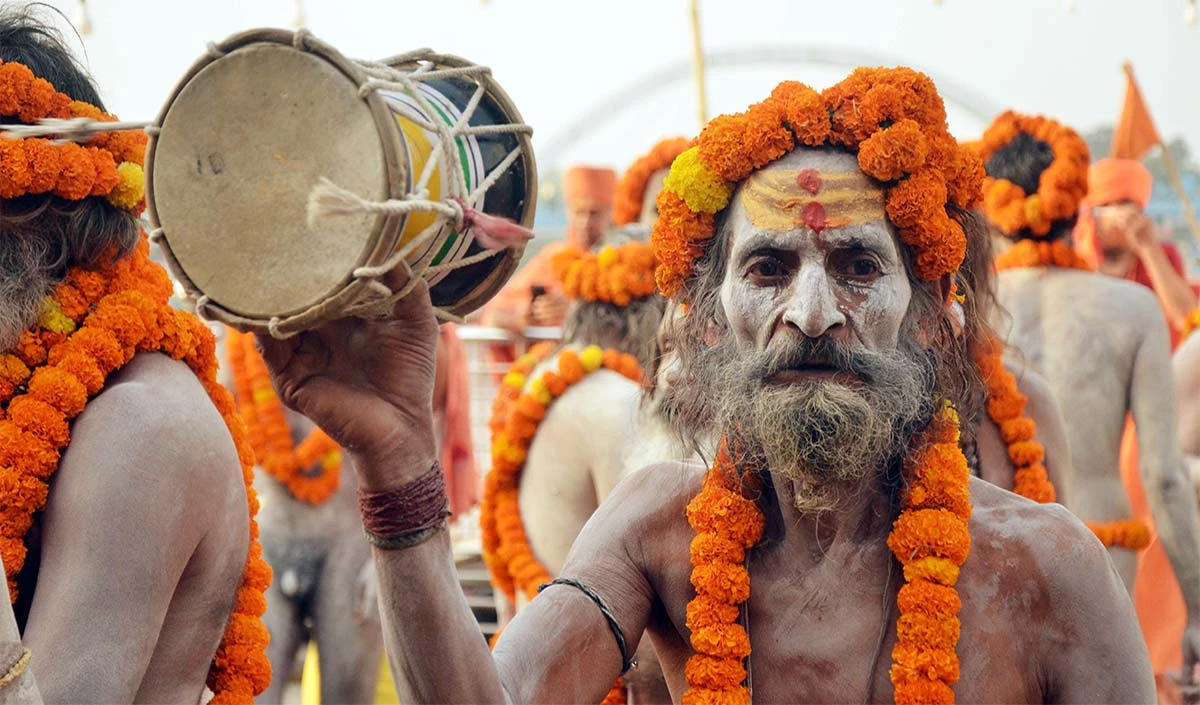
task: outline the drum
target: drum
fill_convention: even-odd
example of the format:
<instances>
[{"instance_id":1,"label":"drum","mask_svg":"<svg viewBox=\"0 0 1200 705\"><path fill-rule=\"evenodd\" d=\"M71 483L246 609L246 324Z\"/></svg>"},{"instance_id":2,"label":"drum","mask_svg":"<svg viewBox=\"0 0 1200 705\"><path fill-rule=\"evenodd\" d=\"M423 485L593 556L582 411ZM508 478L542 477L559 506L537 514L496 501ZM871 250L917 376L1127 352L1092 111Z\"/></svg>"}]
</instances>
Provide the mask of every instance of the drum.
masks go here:
<instances>
[{"instance_id":1,"label":"drum","mask_svg":"<svg viewBox=\"0 0 1200 705\"><path fill-rule=\"evenodd\" d=\"M524 241L499 250L486 250L471 223L493 216L530 226L535 209L536 169L529 134L514 105L486 69L459 58L422 50L377 63L351 61L304 31L253 30L217 44L189 70L151 127L146 159L146 194L151 233L200 313L243 330L265 330L282 337L349 315L382 315L421 278L428 282L434 307L448 320L472 312L494 295L518 266Z\"/></svg>"}]
</instances>

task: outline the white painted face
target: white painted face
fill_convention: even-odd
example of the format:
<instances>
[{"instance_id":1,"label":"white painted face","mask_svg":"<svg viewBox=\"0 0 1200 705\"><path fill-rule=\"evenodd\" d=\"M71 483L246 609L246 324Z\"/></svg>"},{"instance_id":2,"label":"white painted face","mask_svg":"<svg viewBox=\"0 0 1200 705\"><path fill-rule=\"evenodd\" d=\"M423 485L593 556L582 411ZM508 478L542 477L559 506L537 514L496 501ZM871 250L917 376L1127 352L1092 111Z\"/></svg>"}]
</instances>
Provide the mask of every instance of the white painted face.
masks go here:
<instances>
[{"instance_id":1,"label":"white painted face","mask_svg":"<svg viewBox=\"0 0 1200 705\"><path fill-rule=\"evenodd\" d=\"M886 219L883 188L862 174L853 155L836 150L800 148L750 177L735 193L727 224L730 250L720 296L733 336L742 348L761 351L785 343L784 338L833 336L835 341L851 349L882 350L896 349L913 290L904 266L895 232Z\"/></svg>"}]
</instances>

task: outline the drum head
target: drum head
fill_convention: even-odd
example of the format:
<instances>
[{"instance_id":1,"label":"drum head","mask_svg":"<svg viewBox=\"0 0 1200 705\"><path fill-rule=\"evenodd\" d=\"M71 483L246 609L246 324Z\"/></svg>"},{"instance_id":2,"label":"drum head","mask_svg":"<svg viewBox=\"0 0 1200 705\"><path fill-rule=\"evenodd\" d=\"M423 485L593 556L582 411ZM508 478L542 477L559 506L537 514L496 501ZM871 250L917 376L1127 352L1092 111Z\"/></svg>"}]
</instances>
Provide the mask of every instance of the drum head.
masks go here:
<instances>
[{"instance_id":1,"label":"drum head","mask_svg":"<svg viewBox=\"0 0 1200 705\"><path fill-rule=\"evenodd\" d=\"M263 320L304 311L346 290L352 272L370 258L384 223L384 216L360 215L323 219L315 228L307 225L306 206L311 190L322 176L368 200L385 200L400 193L404 177L387 157L401 146L381 144L390 136L379 127L389 119L386 108L358 95L358 82L348 73L354 70L344 59L299 50L290 46L291 33L262 34L270 41L230 41L221 46L228 54L196 65L159 118L160 131L147 158L148 192L152 220L161 227L171 257L188 282L221 308L245 318Z\"/></svg>"}]
</instances>

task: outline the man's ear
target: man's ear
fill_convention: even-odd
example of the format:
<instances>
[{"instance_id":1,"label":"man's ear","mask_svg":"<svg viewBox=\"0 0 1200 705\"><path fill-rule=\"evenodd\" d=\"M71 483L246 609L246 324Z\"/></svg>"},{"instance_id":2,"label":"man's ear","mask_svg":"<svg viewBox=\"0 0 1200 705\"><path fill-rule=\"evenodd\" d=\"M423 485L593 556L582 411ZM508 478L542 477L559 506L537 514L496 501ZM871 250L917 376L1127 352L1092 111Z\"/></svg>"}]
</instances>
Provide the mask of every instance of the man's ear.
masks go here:
<instances>
[{"instance_id":1,"label":"man's ear","mask_svg":"<svg viewBox=\"0 0 1200 705\"><path fill-rule=\"evenodd\" d=\"M944 309L936 314L921 321L917 329L918 343L922 349L928 349L936 338L937 329L940 323L941 316L950 312L949 306L953 301L952 296L954 280L952 276L946 275L936 282L920 284L934 289L934 293L938 296L937 300L941 302Z\"/></svg>"},{"instance_id":2,"label":"man's ear","mask_svg":"<svg viewBox=\"0 0 1200 705\"><path fill-rule=\"evenodd\" d=\"M954 284L954 277L951 275L944 275L937 283L940 295L939 300L947 303L948 304Z\"/></svg>"}]
</instances>

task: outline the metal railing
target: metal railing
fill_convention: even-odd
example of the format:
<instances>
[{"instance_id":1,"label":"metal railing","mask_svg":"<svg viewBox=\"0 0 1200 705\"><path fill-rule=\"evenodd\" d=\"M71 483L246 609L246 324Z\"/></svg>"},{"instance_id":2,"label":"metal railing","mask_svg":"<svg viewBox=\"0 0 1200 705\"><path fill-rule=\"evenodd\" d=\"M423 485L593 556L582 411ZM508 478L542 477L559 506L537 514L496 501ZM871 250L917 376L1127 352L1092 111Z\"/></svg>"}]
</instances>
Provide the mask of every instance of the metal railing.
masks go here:
<instances>
[{"instance_id":1,"label":"metal railing","mask_svg":"<svg viewBox=\"0 0 1200 705\"><path fill-rule=\"evenodd\" d=\"M470 325L458 327L458 334L467 353L469 382L471 393L470 406L472 439L477 471L481 480L490 467L490 440L487 426L493 401L498 390L500 378L506 373L508 364L493 360L488 350L492 345L509 344L515 346L518 355L540 341L557 341L560 337L560 329L556 327L532 327L525 330L523 336L516 336L503 329Z\"/></svg>"}]
</instances>

